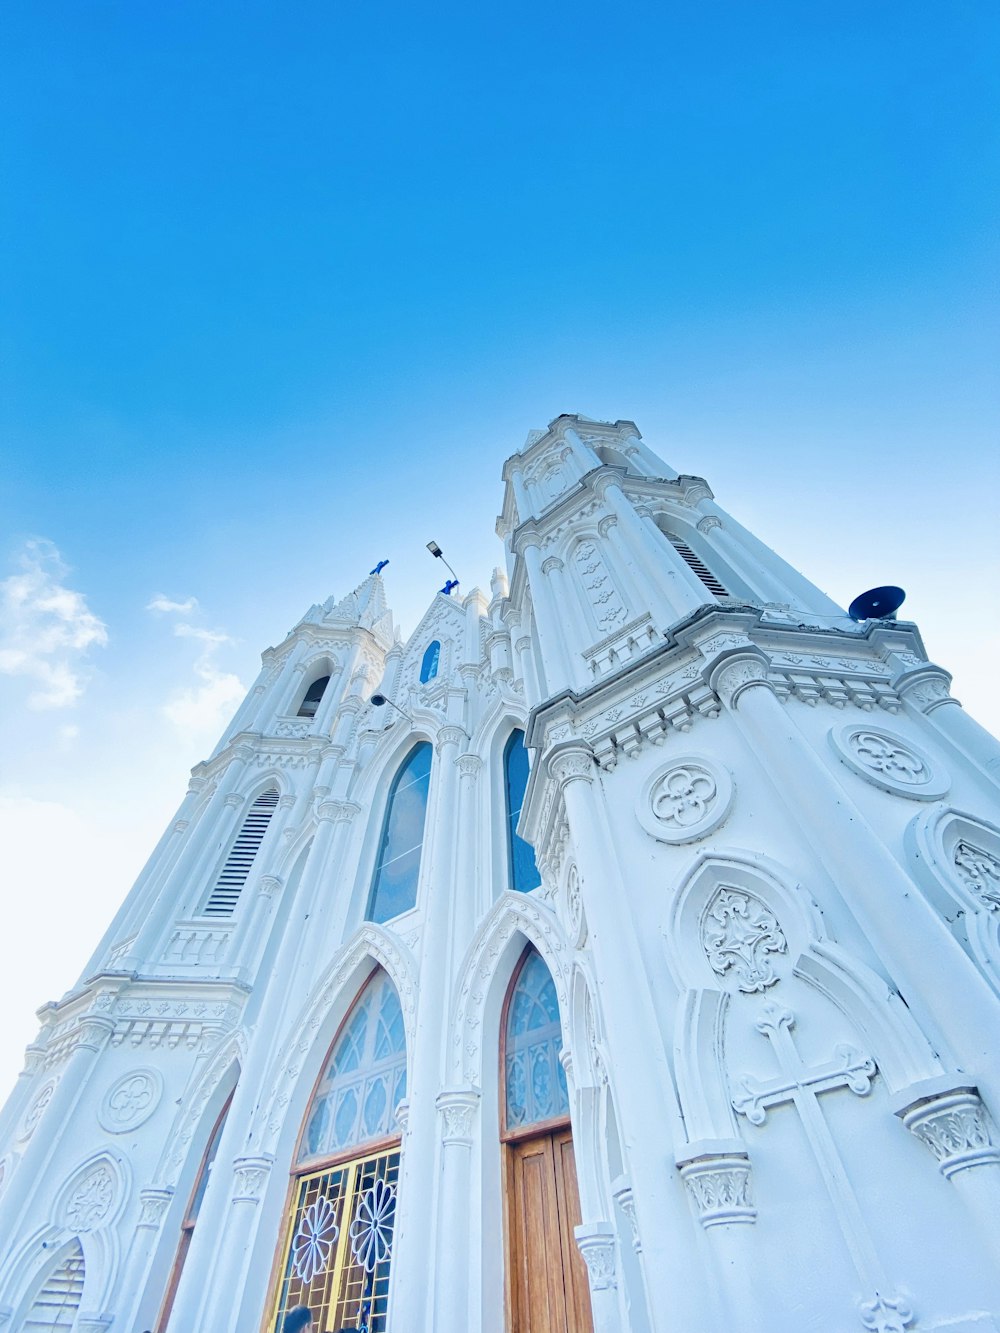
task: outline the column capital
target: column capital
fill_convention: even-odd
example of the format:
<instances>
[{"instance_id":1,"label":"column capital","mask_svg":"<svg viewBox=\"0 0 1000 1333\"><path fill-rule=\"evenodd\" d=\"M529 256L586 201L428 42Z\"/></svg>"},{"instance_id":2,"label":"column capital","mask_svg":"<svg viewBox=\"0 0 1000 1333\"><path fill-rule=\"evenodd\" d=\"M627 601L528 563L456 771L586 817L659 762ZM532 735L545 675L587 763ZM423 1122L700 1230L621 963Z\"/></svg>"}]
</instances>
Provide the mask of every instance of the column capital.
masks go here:
<instances>
[{"instance_id":1,"label":"column capital","mask_svg":"<svg viewBox=\"0 0 1000 1333\"><path fill-rule=\"evenodd\" d=\"M234 1159L234 1180L232 1196L233 1201L247 1201L256 1204L261 1200L274 1160L273 1154L242 1156Z\"/></svg>"},{"instance_id":2,"label":"column capital","mask_svg":"<svg viewBox=\"0 0 1000 1333\"><path fill-rule=\"evenodd\" d=\"M73 1049L86 1049L98 1054L106 1046L115 1028L114 1020L99 1015L88 1013L82 1017L75 1031L75 1040Z\"/></svg>"},{"instance_id":3,"label":"column capital","mask_svg":"<svg viewBox=\"0 0 1000 1333\"><path fill-rule=\"evenodd\" d=\"M548 757L547 766L550 775L564 788L578 779L591 784L597 772L597 762L590 748L580 742L569 742L554 749Z\"/></svg>"},{"instance_id":4,"label":"column capital","mask_svg":"<svg viewBox=\"0 0 1000 1333\"><path fill-rule=\"evenodd\" d=\"M435 1105L442 1117L442 1143L446 1146L454 1144L467 1147L471 1146L472 1140L471 1134L474 1117L480 1101L480 1091L473 1087L445 1089L437 1096Z\"/></svg>"},{"instance_id":5,"label":"column capital","mask_svg":"<svg viewBox=\"0 0 1000 1333\"><path fill-rule=\"evenodd\" d=\"M711 664L708 673L709 686L727 706L735 711L740 697L747 690L756 687L766 687L773 695L774 691L769 679L768 670L768 659L762 651L752 649L748 651L741 650Z\"/></svg>"},{"instance_id":6,"label":"column capital","mask_svg":"<svg viewBox=\"0 0 1000 1333\"><path fill-rule=\"evenodd\" d=\"M468 738L464 729L456 725L449 724L441 727L438 731L435 740L435 751L440 754L450 745L459 745Z\"/></svg>"},{"instance_id":7,"label":"column capital","mask_svg":"<svg viewBox=\"0 0 1000 1333\"><path fill-rule=\"evenodd\" d=\"M224 798L224 804L228 807L235 810L239 808L244 804L245 798L241 793L231 793Z\"/></svg>"},{"instance_id":8,"label":"column capital","mask_svg":"<svg viewBox=\"0 0 1000 1333\"><path fill-rule=\"evenodd\" d=\"M616 1178L611 1184L612 1196L622 1210L630 1226L633 1250L638 1255L642 1254L642 1248L636 1215L634 1195L630 1179L626 1174Z\"/></svg>"},{"instance_id":9,"label":"column capital","mask_svg":"<svg viewBox=\"0 0 1000 1333\"><path fill-rule=\"evenodd\" d=\"M678 1156L677 1165L700 1223L705 1228L730 1223L753 1223L758 1215L752 1200L751 1167L747 1153L741 1142L728 1143L721 1141L688 1144Z\"/></svg>"},{"instance_id":10,"label":"column capital","mask_svg":"<svg viewBox=\"0 0 1000 1333\"><path fill-rule=\"evenodd\" d=\"M159 1229L174 1194L173 1187L167 1187L159 1188L152 1187L140 1190L140 1218L136 1224L137 1228Z\"/></svg>"},{"instance_id":11,"label":"column capital","mask_svg":"<svg viewBox=\"0 0 1000 1333\"><path fill-rule=\"evenodd\" d=\"M907 669L891 681L899 696L926 714L930 714L943 705L962 706L950 694L951 674L941 668L929 664L915 669Z\"/></svg>"},{"instance_id":12,"label":"column capital","mask_svg":"<svg viewBox=\"0 0 1000 1333\"><path fill-rule=\"evenodd\" d=\"M467 753L458 756L455 761L461 776L475 779L482 770L485 762L478 755Z\"/></svg>"},{"instance_id":13,"label":"column capital","mask_svg":"<svg viewBox=\"0 0 1000 1333\"><path fill-rule=\"evenodd\" d=\"M592 1291L612 1289L617 1286L615 1243L615 1232L611 1222L599 1221L574 1227L574 1235L578 1249L587 1267L589 1283Z\"/></svg>"},{"instance_id":14,"label":"column capital","mask_svg":"<svg viewBox=\"0 0 1000 1333\"><path fill-rule=\"evenodd\" d=\"M903 1123L933 1154L943 1175L948 1178L965 1169L983 1165L1000 1164L1000 1151L993 1141L989 1116L976 1088L958 1086L945 1091L922 1097L896 1111Z\"/></svg>"},{"instance_id":15,"label":"column capital","mask_svg":"<svg viewBox=\"0 0 1000 1333\"><path fill-rule=\"evenodd\" d=\"M543 574L547 575L553 571L559 572L563 570L564 566L563 561L557 556L553 555L546 558L542 563L541 569Z\"/></svg>"}]
</instances>

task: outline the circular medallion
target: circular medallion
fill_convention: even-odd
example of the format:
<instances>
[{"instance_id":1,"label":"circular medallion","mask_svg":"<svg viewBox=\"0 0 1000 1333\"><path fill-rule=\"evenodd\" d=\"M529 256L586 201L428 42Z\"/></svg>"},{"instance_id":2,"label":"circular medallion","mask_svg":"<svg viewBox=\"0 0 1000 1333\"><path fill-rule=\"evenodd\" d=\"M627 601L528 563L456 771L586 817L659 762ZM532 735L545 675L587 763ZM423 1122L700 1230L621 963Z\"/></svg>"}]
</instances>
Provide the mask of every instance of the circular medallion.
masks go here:
<instances>
[{"instance_id":1,"label":"circular medallion","mask_svg":"<svg viewBox=\"0 0 1000 1333\"><path fill-rule=\"evenodd\" d=\"M112 1084L105 1094L98 1113L98 1119L103 1128L111 1133L123 1133L131 1131L145 1122L157 1108L162 1094L163 1078L157 1070L148 1068L134 1070L122 1076Z\"/></svg>"},{"instance_id":2,"label":"circular medallion","mask_svg":"<svg viewBox=\"0 0 1000 1333\"><path fill-rule=\"evenodd\" d=\"M875 786L890 793L918 800L935 800L944 795L950 787L950 777L921 749L912 742L884 729L867 724L857 723L830 730L830 742L839 759L853 772Z\"/></svg>"},{"instance_id":3,"label":"circular medallion","mask_svg":"<svg viewBox=\"0 0 1000 1333\"><path fill-rule=\"evenodd\" d=\"M657 840L672 844L683 844L702 838L719 826L728 814L734 794L734 786L727 769L702 757L683 756L659 768L644 782L638 802L637 816L642 827Z\"/></svg>"}]
</instances>

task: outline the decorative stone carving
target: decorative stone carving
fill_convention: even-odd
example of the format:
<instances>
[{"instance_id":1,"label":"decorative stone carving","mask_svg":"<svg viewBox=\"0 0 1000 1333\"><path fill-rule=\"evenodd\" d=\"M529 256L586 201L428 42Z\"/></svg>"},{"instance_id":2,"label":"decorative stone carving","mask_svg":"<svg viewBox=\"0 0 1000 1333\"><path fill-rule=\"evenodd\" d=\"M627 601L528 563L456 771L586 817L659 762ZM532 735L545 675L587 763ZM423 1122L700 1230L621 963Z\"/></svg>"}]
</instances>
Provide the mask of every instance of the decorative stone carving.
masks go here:
<instances>
[{"instance_id":1,"label":"decorative stone carving","mask_svg":"<svg viewBox=\"0 0 1000 1333\"><path fill-rule=\"evenodd\" d=\"M445 1146L455 1144L467 1147L471 1146L472 1140L471 1132L475 1113L477 1109L480 1097L478 1090L470 1088L447 1090L437 1096L436 1105L443 1118L442 1141Z\"/></svg>"},{"instance_id":2,"label":"decorative stone carving","mask_svg":"<svg viewBox=\"0 0 1000 1333\"><path fill-rule=\"evenodd\" d=\"M714 830L723 822L730 810L734 791L731 777L724 768L701 757L679 756L655 771L644 784L639 796L636 815L645 830L660 841L676 845L698 840Z\"/></svg>"},{"instance_id":3,"label":"decorative stone carving","mask_svg":"<svg viewBox=\"0 0 1000 1333\"><path fill-rule=\"evenodd\" d=\"M627 1176L620 1176L612 1184L612 1194L622 1211L629 1224L633 1251L640 1256L642 1252L641 1238L638 1227L633 1190Z\"/></svg>"},{"instance_id":4,"label":"decorative stone carving","mask_svg":"<svg viewBox=\"0 0 1000 1333\"><path fill-rule=\"evenodd\" d=\"M754 1223L758 1214L753 1202L751 1168L746 1152L721 1152L698 1156L679 1163L679 1169L695 1212L702 1226L707 1229L714 1226L732 1223Z\"/></svg>"},{"instance_id":5,"label":"decorative stone carving","mask_svg":"<svg viewBox=\"0 0 1000 1333\"><path fill-rule=\"evenodd\" d=\"M461 727L454 725L446 725L439 728L435 741L435 751L440 755L448 745L459 745L468 739L466 732Z\"/></svg>"},{"instance_id":6,"label":"decorative stone carving","mask_svg":"<svg viewBox=\"0 0 1000 1333\"><path fill-rule=\"evenodd\" d=\"M262 896L269 898L275 895L281 888L283 884L281 877L273 875L264 875L259 879L258 884L259 891Z\"/></svg>"},{"instance_id":7,"label":"decorative stone carving","mask_svg":"<svg viewBox=\"0 0 1000 1333\"><path fill-rule=\"evenodd\" d=\"M829 732L830 743L841 761L856 774L884 791L918 800L933 800L943 796L950 786L950 778L934 764L932 759L912 742L882 729L863 724L851 724Z\"/></svg>"},{"instance_id":8,"label":"decorative stone carving","mask_svg":"<svg viewBox=\"0 0 1000 1333\"><path fill-rule=\"evenodd\" d=\"M1000 910L1000 859L983 849L965 840L959 840L954 848L953 858L956 869L963 882L990 911Z\"/></svg>"},{"instance_id":9,"label":"decorative stone carving","mask_svg":"<svg viewBox=\"0 0 1000 1333\"><path fill-rule=\"evenodd\" d=\"M244 1201L258 1203L263 1194L274 1159L269 1155L236 1158L234 1162L234 1184L232 1196L233 1201Z\"/></svg>"},{"instance_id":10,"label":"decorative stone carving","mask_svg":"<svg viewBox=\"0 0 1000 1333\"><path fill-rule=\"evenodd\" d=\"M147 1188L140 1191L140 1216L137 1226L143 1228L158 1229L162 1223L174 1193L173 1188Z\"/></svg>"},{"instance_id":11,"label":"decorative stone carving","mask_svg":"<svg viewBox=\"0 0 1000 1333\"><path fill-rule=\"evenodd\" d=\"M705 535L714 529L723 527L722 521L717 516L711 515L707 515L698 520L696 528Z\"/></svg>"},{"instance_id":12,"label":"decorative stone carving","mask_svg":"<svg viewBox=\"0 0 1000 1333\"><path fill-rule=\"evenodd\" d=\"M591 752L583 747L574 746L556 751L549 757L548 764L549 772L562 787L577 779L592 782L595 774L595 761Z\"/></svg>"},{"instance_id":13,"label":"decorative stone carving","mask_svg":"<svg viewBox=\"0 0 1000 1333\"><path fill-rule=\"evenodd\" d=\"M612 1289L617 1286L614 1230L608 1222L598 1222L574 1227L574 1234L578 1248L587 1268L590 1287L593 1292Z\"/></svg>"},{"instance_id":14,"label":"decorative stone carving","mask_svg":"<svg viewBox=\"0 0 1000 1333\"><path fill-rule=\"evenodd\" d=\"M37 1126L54 1093L57 1081L52 1079L42 1086L32 1101L22 1120L20 1138L25 1139L30 1138Z\"/></svg>"},{"instance_id":15,"label":"decorative stone carving","mask_svg":"<svg viewBox=\"0 0 1000 1333\"><path fill-rule=\"evenodd\" d=\"M455 762L462 777L476 778L483 768L483 761L478 755L468 754L459 755Z\"/></svg>"},{"instance_id":16,"label":"decorative stone carving","mask_svg":"<svg viewBox=\"0 0 1000 1333\"><path fill-rule=\"evenodd\" d=\"M230 793L224 799L224 803L227 807L235 810L240 808L244 803L245 797L238 793Z\"/></svg>"},{"instance_id":17,"label":"decorative stone carving","mask_svg":"<svg viewBox=\"0 0 1000 1333\"><path fill-rule=\"evenodd\" d=\"M775 916L768 906L752 893L722 884L707 905L701 924L701 943L709 963L720 978L731 972L741 993L761 992L779 980L773 968L770 955L787 953L787 941Z\"/></svg>"},{"instance_id":18,"label":"decorative stone carving","mask_svg":"<svg viewBox=\"0 0 1000 1333\"><path fill-rule=\"evenodd\" d=\"M795 1102L799 1096L817 1097L819 1093L845 1085L858 1096L868 1096L876 1070L875 1062L847 1043L837 1044L834 1059L809 1068L802 1063L791 1036L796 1016L789 1010L771 1001L764 1005L756 1024L757 1029L772 1041L781 1071L777 1078L763 1083L746 1074L738 1080L739 1091L732 1101L733 1108L755 1125L763 1125L769 1108L791 1101Z\"/></svg>"},{"instance_id":19,"label":"decorative stone carving","mask_svg":"<svg viewBox=\"0 0 1000 1333\"><path fill-rule=\"evenodd\" d=\"M875 1333L904 1333L905 1328L914 1322L914 1314L908 1302L900 1296L888 1296L877 1292L874 1299L860 1304L859 1311L862 1325Z\"/></svg>"},{"instance_id":20,"label":"decorative stone carving","mask_svg":"<svg viewBox=\"0 0 1000 1333\"><path fill-rule=\"evenodd\" d=\"M581 948L586 939L587 931L579 874L576 864L571 864L567 873L566 884L566 913L568 921L570 939L575 948Z\"/></svg>"},{"instance_id":21,"label":"decorative stone carving","mask_svg":"<svg viewBox=\"0 0 1000 1333\"><path fill-rule=\"evenodd\" d=\"M596 544L591 541L584 541L575 549L574 560L581 587L590 603L599 632L609 633L628 619L628 612L609 574Z\"/></svg>"},{"instance_id":22,"label":"decorative stone carving","mask_svg":"<svg viewBox=\"0 0 1000 1333\"><path fill-rule=\"evenodd\" d=\"M66 1223L69 1228L79 1233L92 1231L104 1221L110 1212L115 1199L115 1178L107 1162L100 1162L86 1173L72 1191L66 1204L65 1215Z\"/></svg>"},{"instance_id":23,"label":"decorative stone carving","mask_svg":"<svg viewBox=\"0 0 1000 1333\"><path fill-rule=\"evenodd\" d=\"M961 1088L921 1100L897 1113L907 1127L933 1154L943 1175L948 1179L960 1171L981 1165L1000 1164L1000 1151L993 1141L989 1116L976 1090L972 1088Z\"/></svg>"},{"instance_id":24,"label":"decorative stone carving","mask_svg":"<svg viewBox=\"0 0 1000 1333\"><path fill-rule=\"evenodd\" d=\"M712 687L724 704L733 709L737 707L739 698L745 690L758 685L769 685L769 678L767 664L757 657L739 657L724 662L717 672L713 673L711 681ZM707 652L709 645L702 645L702 651Z\"/></svg>"},{"instance_id":25,"label":"decorative stone carving","mask_svg":"<svg viewBox=\"0 0 1000 1333\"><path fill-rule=\"evenodd\" d=\"M157 1108L162 1094L163 1080L158 1070L148 1068L133 1071L122 1076L111 1085L105 1094L98 1112L98 1119L102 1127L110 1133L118 1134L132 1131L150 1118Z\"/></svg>"}]
</instances>

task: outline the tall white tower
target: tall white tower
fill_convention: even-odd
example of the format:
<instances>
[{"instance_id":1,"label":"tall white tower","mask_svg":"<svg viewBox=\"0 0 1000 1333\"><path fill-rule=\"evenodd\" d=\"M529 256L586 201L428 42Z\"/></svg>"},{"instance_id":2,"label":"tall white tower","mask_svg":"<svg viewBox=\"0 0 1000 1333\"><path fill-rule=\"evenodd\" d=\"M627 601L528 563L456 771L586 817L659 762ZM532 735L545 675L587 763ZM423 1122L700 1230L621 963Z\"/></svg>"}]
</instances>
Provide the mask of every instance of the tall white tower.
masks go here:
<instances>
[{"instance_id":1,"label":"tall white tower","mask_svg":"<svg viewBox=\"0 0 1000 1333\"><path fill-rule=\"evenodd\" d=\"M275 1333L311 1311L316 1329L401 1333L814 1333L1000 1330L1000 1148L990 1109L1000 1107L1000 746L950 698L948 673L928 662L915 625L883 619L859 624L716 505L705 480L672 472L643 443L634 424L561 416L507 461L499 531L507 556L487 595L437 596L407 642L396 634L379 575L310 612L277 648L211 758L195 767L186 799L74 990L40 1011L41 1031L0 1122L0 1330Z\"/></svg>"}]
</instances>

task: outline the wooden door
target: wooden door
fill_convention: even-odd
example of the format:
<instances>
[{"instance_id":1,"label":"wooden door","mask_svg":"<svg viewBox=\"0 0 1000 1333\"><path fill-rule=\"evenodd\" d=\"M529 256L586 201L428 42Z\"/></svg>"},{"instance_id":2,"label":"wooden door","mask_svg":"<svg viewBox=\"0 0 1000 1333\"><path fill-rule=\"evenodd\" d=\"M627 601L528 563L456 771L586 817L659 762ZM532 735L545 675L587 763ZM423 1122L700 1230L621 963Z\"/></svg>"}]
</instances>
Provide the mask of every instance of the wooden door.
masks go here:
<instances>
[{"instance_id":1,"label":"wooden door","mask_svg":"<svg viewBox=\"0 0 1000 1333\"><path fill-rule=\"evenodd\" d=\"M575 1243L573 1229L581 1220L570 1129L562 1128L507 1144L508 1307L509 1333L593 1333L586 1270Z\"/></svg>"}]
</instances>

